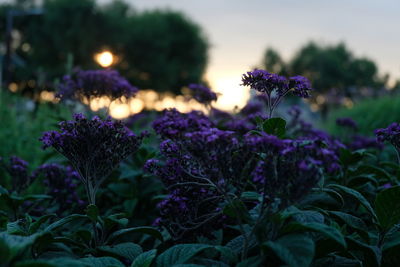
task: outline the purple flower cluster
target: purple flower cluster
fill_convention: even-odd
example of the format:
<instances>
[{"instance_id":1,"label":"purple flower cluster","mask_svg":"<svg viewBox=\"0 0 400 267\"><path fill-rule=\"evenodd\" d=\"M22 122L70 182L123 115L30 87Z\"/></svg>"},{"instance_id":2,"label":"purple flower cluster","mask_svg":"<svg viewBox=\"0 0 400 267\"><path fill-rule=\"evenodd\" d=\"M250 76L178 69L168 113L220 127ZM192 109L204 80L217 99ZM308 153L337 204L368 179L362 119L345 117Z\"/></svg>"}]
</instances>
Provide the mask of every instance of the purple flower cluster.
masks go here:
<instances>
[{"instance_id":1,"label":"purple flower cluster","mask_svg":"<svg viewBox=\"0 0 400 267\"><path fill-rule=\"evenodd\" d=\"M310 82L305 77L299 76L295 76L288 79L285 77L276 74L270 73L264 70L260 70L256 69L256 70L248 72L242 76L242 85L249 86L253 89L265 95L267 102L269 110L269 117L271 117L273 111L277 106L285 95L291 92L296 95L303 98L307 98L311 95L308 93L312 90Z\"/></svg>"},{"instance_id":2,"label":"purple flower cluster","mask_svg":"<svg viewBox=\"0 0 400 267\"><path fill-rule=\"evenodd\" d=\"M211 89L203 85L197 84L190 84L188 87L192 93L194 99L198 101L200 103L207 105L207 106L211 104L212 101L216 101L217 99L217 94L211 91Z\"/></svg>"},{"instance_id":3,"label":"purple flower cluster","mask_svg":"<svg viewBox=\"0 0 400 267\"><path fill-rule=\"evenodd\" d=\"M29 175L28 170L28 163L20 158L15 156L10 156L8 164L4 162L2 158L0 158L1 167L2 166L3 166L11 177L12 191L15 191L19 193L26 189L33 181L33 177Z\"/></svg>"},{"instance_id":4,"label":"purple flower cluster","mask_svg":"<svg viewBox=\"0 0 400 267\"><path fill-rule=\"evenodd\" d=\"M181 137L187 132L196 131L209 128L213 126L213 123L202 112L198 111L193 111L189 113L181 113L175 109L170 109L164 111L162 115L153 122L153 127L156 133L160 135L163 139L167 138L172 139L176 139Z\"/></svg>"},{"instance_id":5,"label":"purple flower cluster","mask_svg":"<svg viewBox=\"0 0 400 267\"><path fill-rule=\"evenodd\" d=\"M373 149L382 150L383 148L383 144L380 142L379 142L374 138L357 135L354 135L352 138L351 142L347 145L350 149L354 150L365 149L369 149L369 148Z\"/></svg>"},{"instance_id":6,"label":"purple flower cluster","mask_svg":"<svg viewBox=\"0 0 400 267\"><path fill-rule=\"evenodd\" d=\"M123 159L137 150L141 142L143 135L138 136L133 133L120 121L114 121L109 118L103 121L99 117L95 116L91 120L80 114L75 114L73 121L65 121L60 123L60 131L53 131L45 132L40 139L43 143L43 148L52 147L67 158L75 169L79 174L80 178L85 185L89 198L90 203L94 204L94 199L95 193L102 182Z\"/></svg>"},{"instance_id":7,"label":"purple flower cluster","mask_svg":"<svg viewBox=\"0 0 400 267\"><path fill-rule=\"evenodd\" d=\"M400 124L395 122L391 124L386 128L382 128L375 130L375 134L378 142L388 142L392 144L396 149L400 149Z\"/></svg>"},{"instance_id":8,"label":"purple flower cluster","mask_svg":"<svg viewBox=\"0 0 400 267\"><path fill-rule=\"evenodd\" d=\"M336 120L336 124L339 126L345 127L353 130L357 130L358 129L358 125L357 124L353 119L349 118L339 118Z\"/></svg>"},{"instance_id":9,"label":"purple flower cluster","mask_svg":"<svg viewBox=\"0 0 400 267\"><path fill-rule=\"evenodd\" d=\"M170 195L158 205L161 217L157 220L158 224L164 226L177 241L184 240L195 240L196 236L201 235L212 237L211 233L222 226L225 221L221 208L224 202L224 195L232 185L240 192L241 175L246 174L245 169L247 157L240 150L239 142L232 131L225 131L214 128L210 128L184 133L182 137L172 140L168 139L163 141L160 146L160 150L165 160L161 161L153 159L147 161L144 168L161 179Z\"/></svg>"},{"instance_id":10,"label":"purple flower cluster","mask_svg":"<svg viewBox=\"0 0 400 267\"><path fill-rule=\"evenodd\" d=\"M128 97L132 97L137 93L138 89L132 85L115 70L85 70L87 71L80 70L73 74L64 76L62 81L59 86L59 91L57 95L62 99L84 99L89 100L94 97L108 96L112 101L123 96Z\"/></svg>"},{"instance_id":11,"label":"purple flower cluster","mask_svg":"<svg viewBox=\"0 0 400 267\"><path fill-rule=\"evenodd\" d=\"M66 210L72 210L74 206L78 208L83 207L85 203L79 196L76 190L77 188L77 183L79 179L79 174L70 167L65 167L61 165L52 163L53 164L43 164L37 169L33 172L33 177L37 178L39 177L43 177L43 183L48 189L47 194L51 196L53 201L58 205L57 209L57 213L61 213Z\"/></svg>"}]
</instances>

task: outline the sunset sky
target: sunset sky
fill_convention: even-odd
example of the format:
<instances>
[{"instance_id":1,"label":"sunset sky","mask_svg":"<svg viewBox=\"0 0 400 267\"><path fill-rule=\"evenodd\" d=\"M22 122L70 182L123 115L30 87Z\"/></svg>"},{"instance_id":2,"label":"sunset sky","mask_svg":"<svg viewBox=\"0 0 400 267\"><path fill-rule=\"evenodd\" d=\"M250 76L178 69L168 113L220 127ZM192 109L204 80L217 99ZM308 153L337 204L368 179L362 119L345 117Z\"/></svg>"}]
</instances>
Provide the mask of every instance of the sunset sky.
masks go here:
<instances>
[{"instance_id":1,"label":"sunset sky","mask_svg":"<svg viewBox=\"0 0 400 267\"><path fill-rule=\"evenodd\" d=\"M300 1L296 0L281 0L277 1L261 0L203 0L199 1L189 0L127 0L139 11L156 8L167 8L184 12L191 19L202 27L211 45L209 56L209 63L206 76L216 90L226 94L239 84L240 74L259 64L266 47L271 46L278 50L285 59L290 57L304 44L309 40L313 40L328 44L344 41L357 56L366 56L374 60L378 65L382 73L391 73L392 80L400 78L400 0L337 0L333 1L315 0ZM242 89L237 89L231 98L243 98L248 92ZM106 3L110 0L101 0L100 3Z\"/></svg>"}]
</instances>

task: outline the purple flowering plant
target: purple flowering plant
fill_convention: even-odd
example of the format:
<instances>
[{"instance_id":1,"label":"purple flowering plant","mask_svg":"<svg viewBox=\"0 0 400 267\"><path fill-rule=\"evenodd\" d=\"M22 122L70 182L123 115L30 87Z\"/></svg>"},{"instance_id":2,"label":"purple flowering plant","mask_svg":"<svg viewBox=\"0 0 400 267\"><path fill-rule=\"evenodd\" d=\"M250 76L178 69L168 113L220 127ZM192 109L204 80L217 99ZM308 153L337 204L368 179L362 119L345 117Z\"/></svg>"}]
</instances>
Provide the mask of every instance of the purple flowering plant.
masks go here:
<instances>
[{"instance_id":1,"label":"purple flowering plant","mask_svg":"<svg viewBox=\"0 0 400 267\"><path fill-rule=\"evenodd\" d=\"M109 98L111 102L120 98L123 97L129 98L135 96L138 91L136 87L133 86L115 70L107 69L102 70L79 70L70 75L64 76L58 87L58 91L56 96L62 100L78 100L88 104L93 98L103 97L104 96Z\"/></svg>"},{"instance_id":2,"label":"purple flowering plant","mask_svg":"<svg viewBox=\"0 0 400 267\"><path fill-rule=\"evenodd\" d=\"M69 160L74 169L78 172L80 180L84 184L89 203L95 205L95 198L97 190L102 183L119 164L123 160L137 150L141 142L144 135L136 135L124 126L121 121L114 121L110 118L103 120L96 116L90 119L81 114L75 114L73 121L64 121L59 124L60 131L49 131L44 133L40 140L43 144L44 149L51 147L64 156Z\"/></svg>"},{"instance_id":3,"label":"purple flowering plant","mask_svg":"<svg viewBox=\"0 0 400 267\"><path fill-rule=\"evenodd\" d=\"M308 98L312 89L310 81L306 78L302 76L295 76L288 78L281 76L277 74L271 73L265 70L256 69L245 73L242 77L242 86L248 86L253 89L265 96L267 104L268 110L268 118L272 118L273 112L278 105L281 101L287 94L291 92L295 95L302 98Z\"/></svg>"}]
</instances>

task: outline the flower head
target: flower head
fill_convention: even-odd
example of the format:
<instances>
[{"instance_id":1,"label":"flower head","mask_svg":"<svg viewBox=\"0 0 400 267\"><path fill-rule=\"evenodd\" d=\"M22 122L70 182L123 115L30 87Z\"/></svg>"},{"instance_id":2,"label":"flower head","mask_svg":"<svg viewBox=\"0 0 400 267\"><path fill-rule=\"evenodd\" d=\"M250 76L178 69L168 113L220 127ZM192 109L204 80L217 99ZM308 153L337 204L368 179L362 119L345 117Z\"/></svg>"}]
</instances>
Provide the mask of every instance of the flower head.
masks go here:
<instances>
[{"instance_id":1,"label":"flower head","mask_svg":"<svg viewBox=\"0 0 400 267\"><path fill-rule=\"evenodd\" d=\"M43 177L43 183L48 189L47 195L50 195L55 202L58 206L58 213L62 213L63 211L68 210L73 206L78 207L82 207L84 203L78 195L76 190L79 179L79 174L70 167L65 167L58 164L52 163L50 164L43 164L37 169L33 172L33 177Z\"/></svg>"},{"instance_id":2,"label":"flower head","mask_svg":"<svg viewBox=\"0 0 400 267\"><path fill-rule=\"evenodd\" d=\"M28 162L27 162L16 156L10 156L8 164L4 162L2 158L0 158L0 162L1 164L6 170L11 177L12 185L12 190L17 192L19 193L28 187L33 181L33 177L29 175L28 170Z\"/></svg>"},{"instance_id":3,"label":"flower head","mask_svg":"<svg viewBox=\"0 0 400 267\"><path fill-rule=\"evenodd\" d=\"M211 89L205 86L198 84L191 84L188 86L191 91L193 95L193 98L199 102L205 104L205 105L209 105L212 101L216 101L217 99L217 94L211 91Z\"/></svg>"},{"instance_id":4,"label":"flower head","mask_svg":"<svg viewBox=\"0 0 400 267\"><path fill-rule=\"evenodd\" d=\"M84 71L80 70L72 75L65 75L59 87L58 96L62 99L79 99L83 98L88 100L94 97L108 96L112 101L123 96L128 97L132 97L137 93L138 89L134 87L115 70L88 70Z\"/></svg>"},{"instance_id":5,"label":"flower head","mask_svg":"<svg viewBox=\"0 0 400 267\"><path fill-rule=\"evenodd\" d=\"M306 78L302 76L294 76L289 78L289 87L293 89L293 94L303 98L307 98L310 96L310 92L312 89L310 81Z\"/></svg>"},{"instance_id":6,"label":"flower head","mask_svg":"<svg viewBox=\"0 0 400 267\"><path fill-rule=\"evenodd\" d=\"M91 119L87 119L83 114L75 114L73 121L65 121L60 123L60 131L55 131L45 132L40 139L43 143L43 148L52 147L67 158L80 175L80 177L85 184L89 183L93 183L96 189L118 164L129 155L136 151L141 142L143 135L138 136L133 133L120 121L114 121L109 118L102 120L96 116Z\"/></svg>"},{"instance_id":7,"label":"flower head","mask_svg":"<svg viewBox=\"0 0 400 267\"><path fill-rule=\"evenodd\" d=\"M339 127L340 126L348 128L355 130L359 129L358 128L358 126L356 122L351 118L338 118L337 120L336 118L336 123Z\"/></svg>"}]
</instances>

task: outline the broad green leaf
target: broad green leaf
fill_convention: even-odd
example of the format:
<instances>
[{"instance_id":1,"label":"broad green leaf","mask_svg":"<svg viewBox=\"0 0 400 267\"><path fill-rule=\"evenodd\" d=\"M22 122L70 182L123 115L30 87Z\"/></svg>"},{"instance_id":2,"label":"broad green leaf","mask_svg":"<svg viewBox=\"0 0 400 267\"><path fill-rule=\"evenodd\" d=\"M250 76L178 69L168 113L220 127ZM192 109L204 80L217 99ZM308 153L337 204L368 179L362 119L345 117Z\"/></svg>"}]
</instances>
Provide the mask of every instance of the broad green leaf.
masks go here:
<instances>
[{"instance_id":1,"label":"broad green leaf","mask_svg":"<svg viewBox=\"0 0 400 267\"><path fill-rule=\"evenodd\" d=\"M247 222L248 222L252 221L251 214L250 216L249 212L244 204L240 199L236 198L237 199L232 200L232 202L228 204L224 207L223 212L224 214L229 216L233 218L239 218L244 221Z\"/></svg>"},{"instance_id":2,"label":"broad green leaf","mask_svg":"<svg viewBox=\"0 0 400 267\"><path fill-rule=\"evenodd\" d=\"M144 252L136 257L136 259L132 262L131 267L150 267L155 257L156 257L157 251L158 250L154 249L149 251Z\"/></svg>"},{"instance_id":3,"label":"broad green leaf","mask_svg":"<svg viewBox=\"0 0 400 267\"><path fill-rule=\"evenodd\" d=\"M242 235L240 235L231 240L226 244L226 247L230 248L232 250L236 253L238 254L242 252L243 248L244 240L244 236ZM253 234L250 238L248 246L249 249L256 246L257 245L257 241L254 236Z\"/></svg>"},{"instance_id":4,"label":"broad green leaf","mask_svg":"<svg viewBox=\"0 0 400 267\"><path fill-rule=\"evenodd\" d=\"M248 258L243 261L239 262L236 266L237 267L248 267L263 266L261 265L262 261L262 258L259 256L255 256Z\"/></svg>"},{"instance_id":5,"label":"broad green leaf","mask_svg":"<svg viewBox=\"0 0 400 267\"><path fill-rule=\"evenodd\" d=\"M115 232L111 234L108 240L108 242L112 242L117 239L127 234L132 233L141 233L150 235L162 241L163 241L163 238L161 233L156 229L152 227L148 227L142 226L144 227L138 227L122 229Z\"/></svg>"},{"instance_id":6,"label":"broad green leaf","mask_svg":"<svg viewBox=\"0 0 400 267\"><path fill-rule=\"evenodd\" d=\"M310 223L303 223L293 222L284 227L283 231L286 232L308 231L310 231L317 232L328 238L333 240L339 244L343 247L346 248L346 243L344 237L337 229L327 225L319 223L312 222Z\"/></svg>"},{"instance_id":7,"label":"broad green leaf","mask_svg":"<svg viewBox=\"0 0 400 267\"><path fill-rule=\"evenodd\" d=\"M43 260L45 259L28 260L16 263L14 267L60 267L58 266L67 267L88 267L89 265L84 263L77 259L67 258L66 258L60 257L62 258L58 258Z\"/></svg>"},{"instance_id":8,"label":"broad green leaf","mask_svg":"<svg viewBox=\"0 0 400 267\"><path fill-rule=\"evenodd\" d=\"M328 211L328 213L338 218L349 226L355 229L361 230L363 231L367 231L367 227L364 221L361 219L357 217L350 214L338 211Z\"/></svg>"},{"instance_id":9,"label":"broad green leaf","mask_svg":"<svg viewBox=\"0 0 400 267\"><path fill-rule=\"evenodd\" d=\"M304 235L293 234L295 235L287 235L282 237L275 241L270 241L263 243L261 247L270 249L278 258L291 267L306 267L310 265L313 259L315 251L315 247L314 242L310 238Z\"/></svg>"},{"instance_id":10,"label":"broad green leaf","mask_svg":"<svg viewBox=\"0 0 400 267\"><path fill-rule=\"evenodd\" d=\"M213 247L212 245L196 244L180 244L172 247L167 250L157 257L156 262L156 267L166 267L173 266L177 264L182 264L186 263L195 256L204 250Z\"/></svg>"},{"instance_id":11,"label":"broad green leaf","mask_svg":"<svg viewBox=\"0 0 400 267\"><path fill-rule=\"evenodd\" d=\"M40 234L36 234L28 236L25 236L13 235L3 232L1 233L0 234L0 241L2 249L6 252L8 256L6 257L10 260L17 256L17 255L22 253L37 240L40 236ZM7 247L8 249L5 248Z\"/></svg>"},{"instance_id":12,"label":"broad green leaf","mask_svg":"<svg viewBox=\"0 0 400 267\"><path fill-rule=\"evenodd\" d=\"M384 190L379 193L376 198L375 203L376 212L380 226L385 230L389 230L391 227L400 222L400 186L396 186Z\"/></svg>"},{"instance_id":13,"label":"broad green leaf","mask_svg":"<svg viewBox=\"0 0 400 267\"><path fill-rule=\"evenodd\" d=\"M366 198L360 193L359 192L347 187L335 184L329 186L337 189L351 196L359 201L369 212L374 218L375 219L377 218L376 214L374 210Z\"/></svg>"},{"instance_id":14,"label":"broad green leaf","mask_svg":"<svg viewBox=\"0 0 400 267\"><path fill-rule=\"evenodd\" d=\"M285 133L286 121L281 118L271 118L266 120L265 120L262 125L263 131L268 134L274 135L280 138L284 137Z\"/></svg>"},{"instance_id":15,"label":"broad green leaf","mask_svg":"<svg viewBox=\"0 0 400 267\"><path fill-rule=\"evenodd\" d=\"M9 247L4 239L0 237L0 262L3 263L7 263L11 258L11 251Z\"/></svg>"},{"instance_id":16,"label":"broad green leaf","mask_svg":"<svg viewBox=\"0 0 400 267\"><path fill-rule=\"evenodd\" d=\"M129 242L125 243L121 243L113 246L101 246L97 248L98 250L106 253L107 254L112 254L109 256L120 256L128 259L132 261L140 254L142 253L142 249L139 245Z\"/></svg>"},{"instance_id":17,"label":"broad green leaf","mask_svg":"<svg viewBox=\"0 0 400 267\"><path fill-rule=\"evenodd\" d=\"M97 206L92 204L89 204L86 209L86 213L89 218L90 218L92 222L97 222L99 215L99 211Z\"/></svg>"},{"instance_id":18,"label":"broad green leaf","mask_svg":"<svg viewBox=\"0 0 400 267\"><path fill-rule=\"evenodd\" d=\"M359 166L355 172L355 174L372 174L376 175L377 178L385 178L390 180L391 179L391 175L385 170L374 165L368 165L364 164L364 165Z\"/></svg>"},{"instance_id":19,"label":"broad green leaf","mask_svg":"<svg viewBox=\"0 0 400 267\"><path fill-rule=\"evenodd\" d=\"M400 232L396 232L396 233L386 235L385 238L382 251L385 251L393 248L400 249Z\"/></svg>"},{"instance_id":20,"label":"broad green leaf","mask_svg":"<svg viewBox=\"0 0 400 267\"><path fill-rule=\"evenodd\" d=\"M34 222L30 225L29 229L29 233L32 234L36 232L43 223L44 223L51 218L57 216L54 214L47 214L49 215L45 215L39 218Z\"/></svg>"},{"instance_id":21,"label":"broad green leaf","mask_svg":"<svg viewBox=\"0 0 400 267\"><path fill-rule=\"evenodd\" d=\"M348 249L351 250L358 250L363 252L365 256L365 257L364 261L369 263L373 265L370 266L380 266L381 262L382 254L381 250L376 246L371 246L362 242L351 237L346 237L346 238L348 245Z\"/></svg>"},{"instance_id":22,"label":"broad green leaf","mask_svg":"<svg viewBox=\"0 0 400 267\"><path fill-rule=\"evenodd\" d=\"M85 264L89 267L89 266L92 267L125 267L125 265L123 264L118 260L114 258L110 257L99 257L97 258L93 257L89 257L87 258L83 258L82 257L81 262Z\"/></svg>"},{"instance_id":23,"label":"broad green leaf","mask_svg":"<svg viewBox=\"0 0 400 267\"><path fill-rule=\"evenodd\" d=\"M232 264L232 263L236 263L238 259L237 255L231 248L224 246L215 246L214 248L218 251L220 252L221 256L221 260L225 261Z\"/></svg>"},{"instance_id":24,"label":"broad green leaf","mask_svg":"<svg viewBox=\"0 0 400 267\"><path fill-rule=\"evenodd\" d=\"M76 214L72 214L72 215L65 217L51 224L44 229L44 232L47 232L54 231L66 224L77 220L84 219L88 219L88 217L84 215Z\"/></svg>"}]
</instances>

